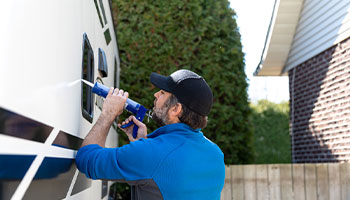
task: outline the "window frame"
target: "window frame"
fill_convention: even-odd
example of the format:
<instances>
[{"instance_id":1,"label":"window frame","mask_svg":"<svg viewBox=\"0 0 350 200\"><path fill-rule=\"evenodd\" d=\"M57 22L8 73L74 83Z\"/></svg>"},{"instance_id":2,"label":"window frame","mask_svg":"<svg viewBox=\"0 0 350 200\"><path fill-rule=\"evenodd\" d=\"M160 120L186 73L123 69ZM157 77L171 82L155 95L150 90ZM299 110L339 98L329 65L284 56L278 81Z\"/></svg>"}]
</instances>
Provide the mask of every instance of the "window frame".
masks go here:
<instances>
[{"instance_id":1,"label":"window frame","mask_svg":"<svg viewBox=\"0 0 350 200\"><path fill-rule=\"evenodd\" d=\"M83 34L82 56L82 79L84 79L90 82L94 82L94 53L86 33ZM91 123L92 123L93 119L94 111L94 96L92 93L92 88L84 83L82 83L81 86L81 106L82 114L85 119ZM88 68L85 70L86 74L84 74L84 68ZM86 58L86 67L85 65L85 57ZM84 93L86 93L85 98L84 97ZM84 101L86 97L86 101L84 103Z\"/></svg>"}]
</instances>

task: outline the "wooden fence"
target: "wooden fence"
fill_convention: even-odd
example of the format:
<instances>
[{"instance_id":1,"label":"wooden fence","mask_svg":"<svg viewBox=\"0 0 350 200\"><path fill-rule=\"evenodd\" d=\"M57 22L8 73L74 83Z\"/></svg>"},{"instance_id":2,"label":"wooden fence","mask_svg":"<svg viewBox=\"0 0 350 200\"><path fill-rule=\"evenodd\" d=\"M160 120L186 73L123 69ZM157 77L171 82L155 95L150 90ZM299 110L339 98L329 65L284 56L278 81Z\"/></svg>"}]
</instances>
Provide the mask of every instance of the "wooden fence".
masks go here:
<instances>
[{"instance_id":1,"label":"wooden fence","mask_svg":"<svg viewBox=\"0 0 350 200\"><path fill-rule=\"evenodd\" d=\"M258 165L232 165L226 167L226 174L225 183L221 197L222 200L350 200L350 163L327 163L325 164L280 164Z\"/></svg>"}]
</instances>

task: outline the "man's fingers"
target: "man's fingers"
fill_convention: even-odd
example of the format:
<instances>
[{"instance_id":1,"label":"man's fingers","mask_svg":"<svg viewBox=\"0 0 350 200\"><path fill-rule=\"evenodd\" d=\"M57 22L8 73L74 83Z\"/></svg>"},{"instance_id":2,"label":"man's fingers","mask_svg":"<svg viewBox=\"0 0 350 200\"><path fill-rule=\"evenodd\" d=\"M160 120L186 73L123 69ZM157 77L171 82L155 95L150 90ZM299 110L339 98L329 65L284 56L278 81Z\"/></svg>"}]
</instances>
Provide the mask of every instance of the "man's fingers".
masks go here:
<instances>
[{"instance_id":1,"label":"man's fingers","mask_svg":"<svg viewBox=\"0 0 350 200\"><path fill-rule=\"evenodd\" d=\"M120 91L118 88L115 88L113 92L113 95L118 95Z\"/></svg>"},{"instance_id":2,"label":"man's fingers","mask_svg":"<svg viewBox=\"0 0 350 200\"><path fill-rule=\"evenodd\" d=\"M141 126L145 126L141 121L137 120L135 116L131 116L133 121L136 125L140 127Z\"/></svg>"},{"instance_id":3,"label":"man's fingers","mask_svg":"<svg viewBox=\"0 0 350 200\"><path fill-rule=\"evenodd\" d=\"M130 116L123 121L120 125L124 125L127 124L131 121L133 121L133 117L135 116L132 115ZM135 117L135 119L136 119L136 118Z\"/></svg>"},{"instance_id":4,"label":"man's fingers","mask_svg":"<svg viewBox=\"0 0 350 200\"><path fill-rule=\"evenodd\" d=\"M128 123L132 120L132 116L129 117L125 119L127 120L124 121L126 125Z\"/></svg>"},{"instance_id":5,"label":"man's fingers","mask_svg":"<svg viewBox=\"0 0 350 200\"><path fill-rule=\"evenodd\" d=\"M129 93L121 89L117 88L110 87L109 92L108 90L108 95L112 95L116 96L119 95L117 96L122 96L126 98L128 98L129 94Z\"/></svg>"},{"instance_id":6,"label":"man's fingers","mask_svg":"<svg viewBox=\"0 0 350 200\"><path fill-rule=\"evenodd\" d=\"M128 128L122 128L121 126L125 124L124 121L122 124L118 124L118 126L119 128L124 130Z\"/></svg>"},{"instance_id":7,"label":"man's fingers","mask_svg":"<svg viewBox=\"0 0 350 200\"><path fill-rule=\"evenodd\" d=\"M108 92L108 95L112 95L114 91L114 88L112 87L111 86Z\"/></svg>"},{"instance_id":8,"label":"man's fingers","mask_svg":"<svg viewBox=\"0 0 350 200\"><path fill-rule=\"evenodd\" d=\"M129 94L128 92L124 92L124 97L127 98L128 98Z\"/></svg>"}]
</instances>

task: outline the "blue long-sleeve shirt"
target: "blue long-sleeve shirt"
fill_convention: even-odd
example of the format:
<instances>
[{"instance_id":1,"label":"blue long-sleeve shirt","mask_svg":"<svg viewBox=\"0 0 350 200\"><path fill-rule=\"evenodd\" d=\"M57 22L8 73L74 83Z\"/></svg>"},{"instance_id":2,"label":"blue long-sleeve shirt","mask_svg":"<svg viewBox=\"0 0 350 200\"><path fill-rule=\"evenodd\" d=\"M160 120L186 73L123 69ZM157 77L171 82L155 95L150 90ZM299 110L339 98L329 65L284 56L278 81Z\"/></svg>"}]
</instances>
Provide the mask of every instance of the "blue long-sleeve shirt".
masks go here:
<instances>
[{"instance_id":1,"label":"blue long-sleeve shirt","mask_svg":"<svg viewBox=\"0 0 350 200\"><path fill-rule=\"evenodd\" d=\"M106 179L123 181L135 186L135 199L174 199L178 200L185 199L207 199L209 200L220 199L220 194L224 184L225 172L224 158L222 153L218 146L203 136L203 133L198 129L196 130L183 123L177 123L164 126L156 130L152 133L148 135L148 139L141 139L124 146L116 148L103 148L95 144L85 146L79 149L76 158L76 162L78 169L88 177L94 179Z\"/></svg>"}]
</instances>

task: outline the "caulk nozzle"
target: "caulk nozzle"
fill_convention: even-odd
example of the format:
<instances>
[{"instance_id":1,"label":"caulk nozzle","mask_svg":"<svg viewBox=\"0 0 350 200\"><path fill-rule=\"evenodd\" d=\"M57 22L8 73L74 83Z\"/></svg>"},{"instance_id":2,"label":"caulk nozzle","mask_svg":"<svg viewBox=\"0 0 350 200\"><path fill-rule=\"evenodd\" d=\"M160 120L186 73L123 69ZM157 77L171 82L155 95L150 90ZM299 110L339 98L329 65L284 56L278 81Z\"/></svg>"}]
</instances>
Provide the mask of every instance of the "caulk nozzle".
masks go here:
<instances>
[{"instance_id":1,"label":"caulk nozzle","mask_svg":"<svg viewBox=\"0 0 350 200\"><path fill-rule=\"evenodd\" d=\"M94 84L90 82L83 79L80 80L84 82L82 83L84 83L91 87L94 87Z\"/></svg>"}]
</instances>

